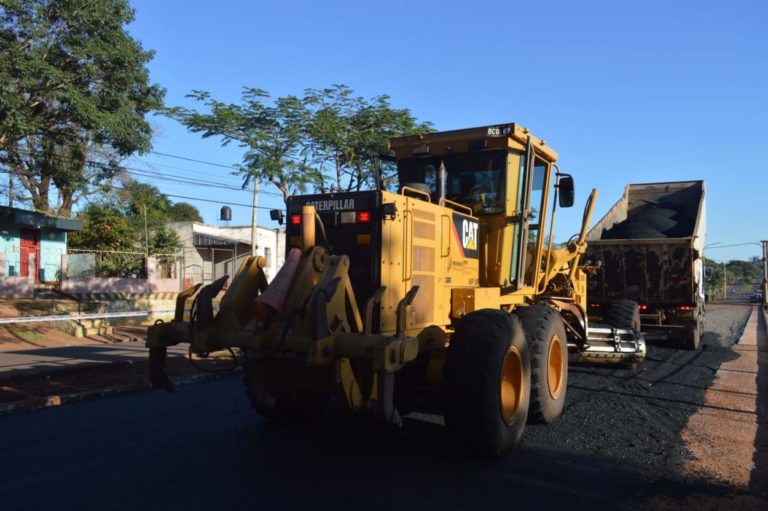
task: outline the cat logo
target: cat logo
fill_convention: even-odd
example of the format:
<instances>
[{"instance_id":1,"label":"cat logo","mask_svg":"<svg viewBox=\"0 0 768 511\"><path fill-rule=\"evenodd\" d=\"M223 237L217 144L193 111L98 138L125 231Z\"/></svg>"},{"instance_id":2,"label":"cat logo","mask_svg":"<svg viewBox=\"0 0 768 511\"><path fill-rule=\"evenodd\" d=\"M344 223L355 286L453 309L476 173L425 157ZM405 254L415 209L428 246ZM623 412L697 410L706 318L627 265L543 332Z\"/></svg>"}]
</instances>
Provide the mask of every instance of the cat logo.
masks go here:
<instances>
[{"instance_id":1,"label":"cat logo","mask_svg":"<svg viewBox=\"0 0 768 511\"><path fill-rule=\"evenodd\" d=\"M476 242L478 226L477 222L471 222L466 219L462 221L462 245L464 249L469 250L476 250Z\"/></svg>"},{"instance_id":2,"label":"cat logo","mask_svg":"<svg viewBox=\"0 0 768 511\"><path fill-rule=\"evenodd\" d=\"M478 233L479 223L470 217L454 212L452 225L454 237L457 243L459 251L461 257L474 258L478 258Z\"/></svg>"}]
</instances>

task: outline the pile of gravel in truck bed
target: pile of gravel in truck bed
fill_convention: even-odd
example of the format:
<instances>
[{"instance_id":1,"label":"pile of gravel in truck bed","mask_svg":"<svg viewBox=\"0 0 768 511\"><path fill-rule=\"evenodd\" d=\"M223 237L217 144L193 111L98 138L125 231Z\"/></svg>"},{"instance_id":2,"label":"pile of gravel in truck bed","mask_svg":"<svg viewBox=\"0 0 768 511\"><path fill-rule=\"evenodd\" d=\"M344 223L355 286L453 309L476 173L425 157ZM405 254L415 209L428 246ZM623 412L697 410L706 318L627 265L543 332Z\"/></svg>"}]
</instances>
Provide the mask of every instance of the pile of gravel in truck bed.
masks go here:
<instances>
[{"instance_id":1,"label":"pile of gravel in truck bed","mask_svg":"<svg viewBox=\"0 0 768 511\"><path fill-rule=\"evenodd\" d=\"M648 204L629 213L628 219L616 224L603 232L601 239L607 240L612 239L628 239L673 238L690 236L693 229L692 220L681 211L663 204Z\"/></svg>"}]
</instances>

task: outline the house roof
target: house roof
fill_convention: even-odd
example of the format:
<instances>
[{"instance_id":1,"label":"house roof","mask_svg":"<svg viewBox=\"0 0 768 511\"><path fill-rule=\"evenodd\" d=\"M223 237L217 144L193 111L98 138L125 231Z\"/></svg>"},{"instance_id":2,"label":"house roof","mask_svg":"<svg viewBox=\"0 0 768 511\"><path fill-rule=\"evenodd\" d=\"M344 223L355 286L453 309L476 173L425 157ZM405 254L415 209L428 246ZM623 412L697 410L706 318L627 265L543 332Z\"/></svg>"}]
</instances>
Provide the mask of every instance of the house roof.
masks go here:
<instances>
[{"instance_id":1,"label":"house roof","mask_svg":"<svg viewBox=\"0 0 768 511\"><path fill-rule=\"evenodd\" d=\"M75 219L55 216L42 213L5 206L0 206L0 224L13 224L24 227L57 229L63 231L82 231L82 221Z\"/></svg>"}]
</instances>

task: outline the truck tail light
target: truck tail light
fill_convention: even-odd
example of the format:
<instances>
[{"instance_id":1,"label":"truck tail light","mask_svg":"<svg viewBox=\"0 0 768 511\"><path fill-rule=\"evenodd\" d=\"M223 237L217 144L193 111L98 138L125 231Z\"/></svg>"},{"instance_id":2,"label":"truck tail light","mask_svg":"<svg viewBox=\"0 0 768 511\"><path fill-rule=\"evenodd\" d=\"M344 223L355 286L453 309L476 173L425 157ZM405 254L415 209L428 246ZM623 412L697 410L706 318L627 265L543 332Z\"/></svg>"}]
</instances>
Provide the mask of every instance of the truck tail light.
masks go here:
<instances>
[{"instance_id":1,"label":"truck tail light","mask_svg":"<svg viewBox=\"0 0 768 511\"><path fill-rule=\"evenodd\" d=\"M695 307L691 306L680 306L679 305L678 310L683 311L693 311Z\"/></svg>"},{"instance_id":2,"label":"truck tail light","mask_svg":"<svg viewBox=\"0 0 768 511\"><path fill-rule=\"evenodd\" d=\"M370 222L371 218L371 215L369 211L361 211L357 213L357 218L358 222L362 223L366 223Z\"/></svg>"},{"instance_id":3,"label":"truck tail light","mask_svg":"<svg viewBox=\"0 0 768 511\"><path fill-rule=\"evenodd\" d=\"M639 305L639 310L644 311L648 310L648 305L642 304Z\"/></svg>"},{"instance_id":4,"label":"truck tail light","mask_svg":"<svg viewBox=\"0 0 768 511\"><path fill-rule=\"evenodd\" d=\"M301 223L301 215L299 214L295 214L291 215L291 224L294 225L300 225Z\"/></svg>"}]
</instances>

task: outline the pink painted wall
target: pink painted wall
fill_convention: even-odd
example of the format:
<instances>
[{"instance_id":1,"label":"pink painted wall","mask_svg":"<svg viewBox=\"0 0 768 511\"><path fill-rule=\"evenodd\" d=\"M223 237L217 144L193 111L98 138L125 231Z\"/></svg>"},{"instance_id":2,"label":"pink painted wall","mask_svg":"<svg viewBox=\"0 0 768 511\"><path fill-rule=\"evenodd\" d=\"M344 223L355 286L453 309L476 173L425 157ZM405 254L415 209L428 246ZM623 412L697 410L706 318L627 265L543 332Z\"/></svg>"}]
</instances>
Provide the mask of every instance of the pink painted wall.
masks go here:
<instances>
[{"instance_id":1,"label":"pink painted wall","mask_svg":"<svg viewBox=\"0 0 768 511\"><path fill-rule=\"evenodd\" d=\"M162 292L180 292L179 263L176 263L175 278L156 278L155 261L153 257L149 257L147 262L148 278L144 279L132 278L73 277L61 280L61 290L67 293L74 294L97 293L121 293L142 294Z\"/></svg>"},{"instance_id":2,"label":"pink painted wall","mask_svg":"<svg viewBox=\"0 0 768 511\"><path fill-rule=\"evenodd\" d=\"M0 276L0 298L33 298L34 294L34 279L31 277L18 277Z\"/></svg>"},{"instance_id":3,"label":"pink painted wall","mask_svg":"<svg viewBox=\"0 0 768 511\"><path fill-rule=\"evenodd\" d=\"M34 298L34 277L6 276L6 254L0 251L0 298ZM30 261L31 267L34 268L34 255L30 255Z\"/></svg>"}]
</instances>

